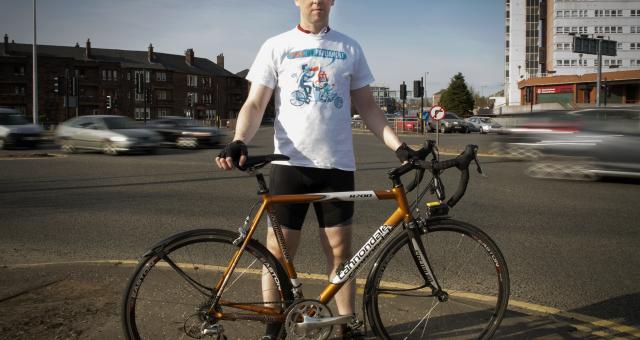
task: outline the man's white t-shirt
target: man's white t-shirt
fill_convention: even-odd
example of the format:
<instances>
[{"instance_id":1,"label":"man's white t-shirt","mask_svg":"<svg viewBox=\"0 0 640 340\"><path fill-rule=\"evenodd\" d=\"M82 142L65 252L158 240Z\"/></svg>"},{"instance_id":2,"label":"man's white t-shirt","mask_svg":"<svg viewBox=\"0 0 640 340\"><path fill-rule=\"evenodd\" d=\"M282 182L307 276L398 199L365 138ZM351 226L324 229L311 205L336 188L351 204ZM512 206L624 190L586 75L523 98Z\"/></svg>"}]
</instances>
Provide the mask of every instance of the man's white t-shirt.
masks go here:
<instances>
[{"instance_id":1,"label":"man's white t-shirt","mask_svg":"<svg viewBox=\"0 0 640 340\"><path fill-rule=\"evenodd\" d=\"M263 44L247 76L253 85L260 84L275 90L276 113L274 142L275 153L289 156L291 160L274 162L280 164L328 169L333 168L350 171L355 171L355 160L353 150L350 109L351 108L350 91L369 85L374 80L361 47L356 41L332 29L320 34L310 34L294 29L269 39Z\"/></svg>"}]
</instances>

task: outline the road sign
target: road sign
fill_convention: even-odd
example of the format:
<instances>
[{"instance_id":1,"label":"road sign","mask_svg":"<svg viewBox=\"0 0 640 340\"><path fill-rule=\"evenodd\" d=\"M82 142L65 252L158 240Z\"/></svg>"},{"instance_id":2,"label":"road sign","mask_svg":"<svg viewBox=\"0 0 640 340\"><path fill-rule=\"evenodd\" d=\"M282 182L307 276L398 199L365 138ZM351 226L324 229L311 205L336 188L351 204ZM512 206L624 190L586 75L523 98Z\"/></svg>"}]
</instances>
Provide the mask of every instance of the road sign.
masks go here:
<instances>
[{"instance_id":1,"label":"road sign","mask_svg":"<svg viewBox=\"0 0 640 340\"><path fill-rule=\"evenodd\" d=\"M431 118L432 118L435 120L440 120L444 118L445 114L445 109L441 106L435 106L431 108L430 113Z\"/></svg>"},{"instance_id":2,"label":"road sign","mask_svg":"<svg viewBox=\"0 0 640 340\"><path fill-rule=\"evenodd\" d=\"M573 52L576 53L590 54L597 55L598 53L598 44L600 43L601 54L605 56L617 56L617 41L574 36L573 41Z\"/></svg>"}]
</instances>

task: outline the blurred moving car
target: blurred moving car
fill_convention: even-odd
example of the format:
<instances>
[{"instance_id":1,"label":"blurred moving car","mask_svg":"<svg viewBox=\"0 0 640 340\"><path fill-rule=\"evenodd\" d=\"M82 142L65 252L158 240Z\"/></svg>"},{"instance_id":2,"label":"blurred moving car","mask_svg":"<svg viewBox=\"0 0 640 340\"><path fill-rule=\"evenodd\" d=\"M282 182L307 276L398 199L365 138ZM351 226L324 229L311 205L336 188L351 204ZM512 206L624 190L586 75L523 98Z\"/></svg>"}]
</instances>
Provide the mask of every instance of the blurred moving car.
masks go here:
<instances>
[{"instance_id":1,"label":"blurred moving car","mask_svg":"<svg viewBox=\"0 0 640 340\"><path fill-rule=\"evenodd\" d=\"M0 149L16 146L36 147L43 141L43 131L41 127L28 121L22 113L14 109L8 108L0 108Z\"/></svg>"},{"instance_id":2,"label":"blurred moving car","mask_svg":"<svg viewBox=\"0 0 640 340\"><path fill-rule=\"evenodd\" d=\"M473 132L478 132L486 134L492 132L500 132L502 128L500 124L494 121L489 117L474 116L466 119L470 129Z\"/></svg>"},{"instance_id":3,"label":"blurred moving car","mask_svg":"<svg viewBox=\"0 0 640 340\"><path fill-rule=\"evenodd\" d=\"M534 177L594 180L603 177L640 177L640 110L601 108L558 113L556 118L548 114L538 119L533 118L515 129L511 129L510 138L511 143L534 154L536 162L526 171Z\"/></svg>"},{"instance_id":4,"label":"blurred moving car","mask_svg":"<svg viewBox=\"0 0 640 340\"><path fill-rule=\"evenodd\" d=\"M171 116L166 116L148 123L147 127L161 135L164 143L186 148L197 148L201 146L215 146L221 144L225 136L217 127L208 127L204 126L198 121L187 117Z\"/></svg>"},{"instance_id":5,"label":"blurred moving car","mask_svg":"<svg viewBox=\"0 0 640 340\"><path fill-rule=\"evenodd\" d=\"M442 120L438 121L431 119L429 121L429 130L433 132L439 129L440 133L456 132L467 133L472 132L467 122L462 119L456 114L452 112L446 112L445 116Z\"/></svg>"},{"instance_id":6,"label":"blurred moving car","mask_svg":"<svg viewBox=\"0 0 640 340\"><path fill-rule=\"evenodd\" d=\"M65 152L73 153L80 149L93 150L99 150L108 155L115 155L126 152L139 151L150 153L156 152L159 146L162 141L162 137L157 133L148 129L143 128L135 121L125 116L109 115L93 115L89 116L82 116L71 119L59 125L55 133L57 142Z\"/></svg>"}]
</instances>

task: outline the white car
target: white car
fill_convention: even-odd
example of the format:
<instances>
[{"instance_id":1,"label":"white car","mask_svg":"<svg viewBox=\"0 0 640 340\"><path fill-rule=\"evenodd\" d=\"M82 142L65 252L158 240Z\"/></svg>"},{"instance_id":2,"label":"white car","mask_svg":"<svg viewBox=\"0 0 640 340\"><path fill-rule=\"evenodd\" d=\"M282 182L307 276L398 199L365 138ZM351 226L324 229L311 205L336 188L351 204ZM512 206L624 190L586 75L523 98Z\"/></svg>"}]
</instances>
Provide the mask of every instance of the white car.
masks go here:
<instances>
[{"instance_id":1,"label":"white car","mask_svg":"<svg viewBox=\"0 0 640 340\"><path fill-rule=\"evenodd\" d=\"M42 128L38 125L30 123L20 112L14 109L4 108L0 108L0 149L12 146L18 146L37 147L42 141Z\"/></svg>"},{"instance_id":2,"label":"white car","mask_svg":"<svg viewBox=\"0 0 640 340\"><path fill-rule=\"evenodd\" d=\"M106 154L113 155L120 153L134 151L143 151L148 153L152 153L156 151L162 141L162 137L157 133L148 129L141 128L138 123L127 117L114 115L93 115L77 117L60 124L56 130L56 142L60 144L63 151L72 153L80 149L93 150L99 150Z\"/></svg>"},{"instance_id":3,"label":"white car","mask_svg":"<svg viewBox=\"0 0 640 340\"><path fill-rule=\"evenodd\" d=\"M480 133L499 132L503 127L498 123L494 121L489 117L483 117L475 116L467 119L467 122L473 126L475 130L479 130Z\"/></svg>"}]
</instances>

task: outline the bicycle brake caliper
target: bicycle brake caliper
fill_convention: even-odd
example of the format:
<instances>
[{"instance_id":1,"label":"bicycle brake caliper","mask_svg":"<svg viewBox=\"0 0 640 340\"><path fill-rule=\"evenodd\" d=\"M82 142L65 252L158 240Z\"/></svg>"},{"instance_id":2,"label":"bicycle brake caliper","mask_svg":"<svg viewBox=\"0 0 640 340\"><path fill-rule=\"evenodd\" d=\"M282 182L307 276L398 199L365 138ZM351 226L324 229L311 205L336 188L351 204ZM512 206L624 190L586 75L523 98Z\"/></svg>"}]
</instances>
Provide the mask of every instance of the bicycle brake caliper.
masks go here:
<instances>
[{"instance_id":1,"label":"bicycle brake caliper","mask_svg":"<svg viewBox=\"0 0 640 340\"><path fill-rule=\"evenodd\" d=\"M250 219L250 215L248 215L245 219L243 226L238 229L239 234L238 238L237 238L232 242L234 246L237 246L241 244L245 239L247 235L248 231L248 227Z\"/></svg>"}]
</instances>

